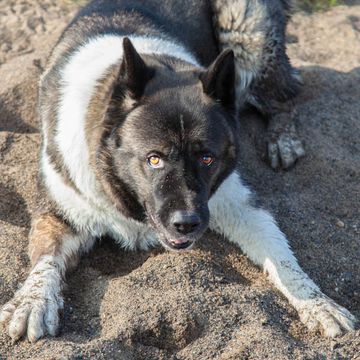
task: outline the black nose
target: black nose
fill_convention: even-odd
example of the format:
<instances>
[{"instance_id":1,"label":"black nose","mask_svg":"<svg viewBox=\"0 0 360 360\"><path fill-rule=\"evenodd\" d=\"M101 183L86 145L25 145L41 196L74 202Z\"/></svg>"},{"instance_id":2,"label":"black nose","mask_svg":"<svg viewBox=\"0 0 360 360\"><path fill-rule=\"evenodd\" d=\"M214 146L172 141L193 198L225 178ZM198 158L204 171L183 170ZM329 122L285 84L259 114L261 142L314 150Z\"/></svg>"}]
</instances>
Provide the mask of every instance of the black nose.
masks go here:
<instances>
[{"instance_id":1,"label":"black nose","mask_svg":"<svg viewBox=\"0 0 360 360\"><path fill-rule=\"evenodd\" d=\"M171 222L172 224L177 231L178 232L185 235L195 231L200 224L200 216L193 212L181 211L177 211L172 215Z\"/></svg>"}]
</instances>

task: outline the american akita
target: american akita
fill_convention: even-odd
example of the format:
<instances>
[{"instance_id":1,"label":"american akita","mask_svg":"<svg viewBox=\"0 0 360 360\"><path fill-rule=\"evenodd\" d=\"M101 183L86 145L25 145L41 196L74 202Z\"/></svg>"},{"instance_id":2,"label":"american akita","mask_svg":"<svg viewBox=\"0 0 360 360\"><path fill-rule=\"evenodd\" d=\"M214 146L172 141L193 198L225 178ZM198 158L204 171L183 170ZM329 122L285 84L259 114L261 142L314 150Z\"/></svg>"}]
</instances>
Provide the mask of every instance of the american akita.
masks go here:
<instances>
[{"instance_id":1,"label":"american akita","mask_svg":"<svg viewBox=\"0 0 360 360\"><path fill-rule=\"evenodd\" d=\"M318 329L331 338L354 328L355 318L345 309L324 295L299 266L284 236L269 213L250 204L250 192L242 183L236 168L238 149L238 124L235 109L245 102L250 102L271 115L270 122L276 120L278 108L275 104L295 95L298 83L297 73L291 68L285 53L284 32L289 9L288 0L235 0L231 1L209 0L121 0L113 1L95 0L83 9L65 31L53 52L41 80L39 104L43 138L40 167L41 210L32 222L29 250L32 269L23 286L3 308L0 317L14 341L26 334L31 342L47 334L55 335L59 327L59 312L63 307L62 289L65 272L76 264L81 253L92 248L96 238L108 233L124 247L130 249L146 249L160 242L166 248L176 251L189 249L208 227L240 246L253 262L262 267L274 284L298 311L301 321L311 329ZM290 129L286 136L269 143L270 156L275 167L281 161L286 166L302 153L301 143L290 133L295 129ZM221 47L232 48L219 53Z\"/></svg>"}]
</instances>

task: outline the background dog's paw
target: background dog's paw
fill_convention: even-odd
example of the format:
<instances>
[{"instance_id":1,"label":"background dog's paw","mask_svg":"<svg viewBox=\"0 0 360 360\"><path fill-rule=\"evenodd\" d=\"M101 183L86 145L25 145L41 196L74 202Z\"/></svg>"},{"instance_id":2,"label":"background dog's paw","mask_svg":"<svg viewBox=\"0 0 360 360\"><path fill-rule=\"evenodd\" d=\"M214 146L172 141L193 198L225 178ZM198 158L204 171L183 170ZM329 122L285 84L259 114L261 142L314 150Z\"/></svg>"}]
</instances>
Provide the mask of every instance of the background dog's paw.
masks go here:
<instances>
[{"instance_id":1,"label":"background dog's paw","mask_svg":"<svg viewBox=\"0 0 360 360\"><path fill-rule=\"evenodd\" d=\"M0 313L0 322L7 330L10 337L15 341L27 334L29 341L35 342L46 334L56 336L59 326L59 313L63 308L63 300L60 291L60 278L54 274L42 273L38 272L29 276L24 285L15 295L13 299L3 306Z\"/></svg>"},{"instance_id":2,"label":"background dog's paw","mask_svg":"<svg viewBox=\"0 0 360 360\"><path fill-rule=\"evenodd\" d=\"M319 330L324 336L332 338L339 336L347 332L355 329L356 322L356 318L346 309L327 297L323 296L323 297L312 299L304 302L299 311L300 320L311 330Z\"/></svg>"},{"instance_id":3,"label":"background dog's paw","mask_svg":"<svg viewBox=\"0 0 360 360\"><path fill-rule=\"evenodd\" d=\"M267 158L272 168L277 169L281 168L286 169L292 166L297 160L305 155L305 151L302 142L297 133L294 122L290 119L286 119L291 115L287 114L278 114L273 117L270 122L266 138L267 150Z\"/></svg>"},{"instance_id":4,"label":"background dog's paw","mask_svg":"<svg viewBox=\"0 0 360 360\"><path fill-rule=\"evenodd\" d=\"M294 165L297 160L305 155L305 151L302 142L295 135L295 137L288 133L284 132L274 139L268 141L267 148L267 154L269 162L272 168L277 169L281 168L286 169Z\"/></svg>"}]
</instances>

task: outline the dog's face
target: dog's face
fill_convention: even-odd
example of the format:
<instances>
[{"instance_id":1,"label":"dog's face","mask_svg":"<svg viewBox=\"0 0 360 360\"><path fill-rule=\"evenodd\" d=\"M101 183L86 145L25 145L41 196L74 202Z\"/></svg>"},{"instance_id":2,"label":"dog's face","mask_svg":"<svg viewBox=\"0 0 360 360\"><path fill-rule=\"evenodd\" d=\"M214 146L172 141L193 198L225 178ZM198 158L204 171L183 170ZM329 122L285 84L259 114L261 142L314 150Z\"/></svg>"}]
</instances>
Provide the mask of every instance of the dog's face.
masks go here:
<instances>
[{"instance_id":1,"label":"dog's face","mask_svg":"<svg viewBox=\"0 0 360 360\"><path fill-rule=\"evenodd\" d=\"M160 241L168 249L177 250L190 248L196 239L202 235L208 226L209 218L208 201L219 185L234 168L237 155L237 147L235 133L237 128L234 119L229 110L233 102L233 54L228 52L221 55L206 72L173 60L164 63L164 59L147 58L146 65L129 42L124 45L124 58L120 73L125 82L118 89L121 95L117 94L108 114L113 127L105 142L107 162L111 159L111 170L115 175L111 181L120 183L121 191L117 193L112 192L112 196L122 197L121 208L125 202L135 202L127 207L128 215L137 218L141 215L157 233ZM116 117L122 120L113 125Z\"/></svg>"}]
</instances>

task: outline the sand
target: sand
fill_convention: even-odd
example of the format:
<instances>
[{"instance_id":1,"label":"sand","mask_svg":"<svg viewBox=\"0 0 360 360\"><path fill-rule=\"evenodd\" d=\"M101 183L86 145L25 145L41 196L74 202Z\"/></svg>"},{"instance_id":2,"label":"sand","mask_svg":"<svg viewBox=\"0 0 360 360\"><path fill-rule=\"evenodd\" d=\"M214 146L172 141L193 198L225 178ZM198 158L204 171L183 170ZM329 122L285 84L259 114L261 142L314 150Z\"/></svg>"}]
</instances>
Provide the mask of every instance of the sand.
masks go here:
<instances>
[{"instance_id":1,"label":"sand","mask_svg":"<svg viewBox=\"0 0 360 360\"><path fill-rule=\"evenodd\" d=\"M355 331L335 340L324 339L318 334L307 331L285 299L268 282L263 275L237 248L208 232L193 251L180 255L157 250L147 253L128 253L116 247L110 239L104 239L81 263L76 271L68 276L63 327L59 337L43 339L32 345L26 340L13 345L4 331L0 331L0 359L289 359L360 359L360 330ZM302 266L327 294L360 318L360 64L360 2L354 1L354 6L338 7L324 13L309 14L297 13L289 27L288 48L292 63L300 68L305 83L304 90L297 100L299 130L306 144L307 156L288 172L274 172L262 160L255 146L264 133L264 123L258 115L249 112L242 114L242 148L239 168L247 182L258 194L258 200L276 216ZM0 305L8 301L26 277L28 271L27 240L32 209L35 204L37 163L40 140L36 112L37 81L47 55L76 9L75 5L61 1L5 0L0 4Z\"/></svg>"}]
</instances>

